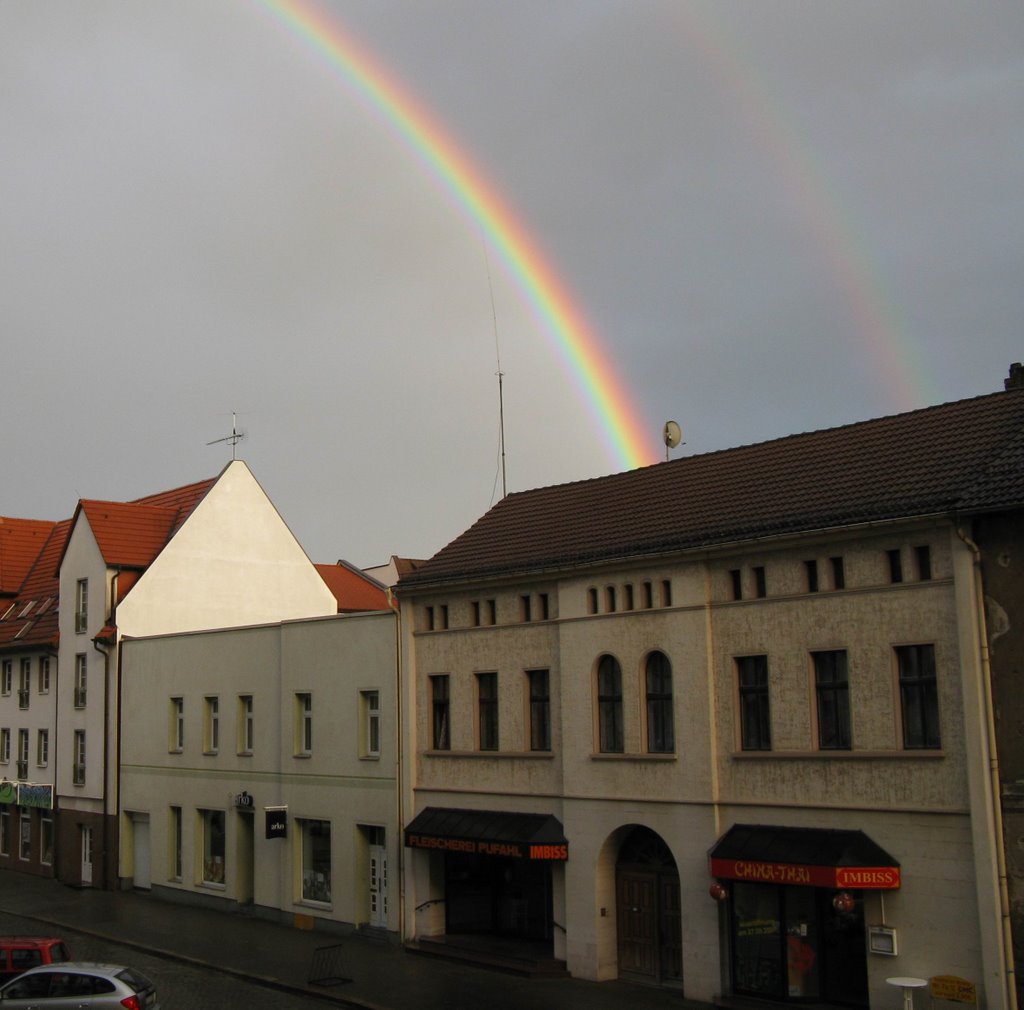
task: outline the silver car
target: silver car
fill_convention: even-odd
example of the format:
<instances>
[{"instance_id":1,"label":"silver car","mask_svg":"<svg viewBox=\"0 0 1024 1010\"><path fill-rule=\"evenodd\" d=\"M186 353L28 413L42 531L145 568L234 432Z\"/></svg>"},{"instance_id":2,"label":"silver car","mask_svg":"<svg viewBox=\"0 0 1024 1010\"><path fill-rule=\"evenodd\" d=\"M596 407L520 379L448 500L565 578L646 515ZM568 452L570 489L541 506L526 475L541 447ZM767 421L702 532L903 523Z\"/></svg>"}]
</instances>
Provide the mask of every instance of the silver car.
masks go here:
<instances>
[{"instance_id":1,"label":"silver car","mask_svg":"<svg viewBox=\"0 0 1024 1010\"><path fill-rule=\"evenodd\" d=\"M124 1010L159 1010L158 998L152 982L136 970L124 966L89 962L65 962L30 969L0 988L0 1009L5 1010L42 1010L76 1006L88 1006L92 1008L120 1008Z\"/></svg>"}]
</instances>

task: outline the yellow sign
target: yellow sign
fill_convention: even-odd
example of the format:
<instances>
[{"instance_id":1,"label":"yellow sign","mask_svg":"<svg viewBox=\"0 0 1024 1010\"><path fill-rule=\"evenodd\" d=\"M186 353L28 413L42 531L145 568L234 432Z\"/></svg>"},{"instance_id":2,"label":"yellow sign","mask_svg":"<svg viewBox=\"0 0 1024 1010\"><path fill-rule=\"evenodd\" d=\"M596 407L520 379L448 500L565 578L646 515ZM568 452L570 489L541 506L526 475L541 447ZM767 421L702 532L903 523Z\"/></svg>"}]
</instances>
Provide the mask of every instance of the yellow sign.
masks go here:
<instances>
[{"instance_id":1,"label":"yellow sign","mask_svg":"<svg viewBox=\"0 0 1024 1010\"><path fill-rule=\"evenodd\" d=\"M930 984L932 998L972 1004L977 1004L977 994L975 984L965 979L955 976L947 975L931 977Z\"/></svg>"}]
</instances>

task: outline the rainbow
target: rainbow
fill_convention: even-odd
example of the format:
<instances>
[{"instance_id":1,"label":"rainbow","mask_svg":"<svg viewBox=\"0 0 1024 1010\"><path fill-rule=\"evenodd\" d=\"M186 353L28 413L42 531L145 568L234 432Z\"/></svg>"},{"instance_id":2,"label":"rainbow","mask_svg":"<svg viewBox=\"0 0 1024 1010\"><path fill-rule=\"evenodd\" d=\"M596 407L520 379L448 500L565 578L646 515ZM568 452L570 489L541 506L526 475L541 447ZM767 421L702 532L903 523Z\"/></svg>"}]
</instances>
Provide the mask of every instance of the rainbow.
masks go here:
<instances>
[{"instance_id":1,"label":"rainbow","mask_svg":"<svg viewBox=\"0 0 1024 1010\"><path fill-rule=\"evenodd\" d=\"M657 432L649 426L619 378L601 342L530 235L468 157L419 103L340 27L335 14L329 19L306 0L257 0L276 20L322 55L367 105L380 115L482 231L490 247L495 250L551 344L591 416L615 467L629 469L656 462Z\"/></svg>"}]
</instances>

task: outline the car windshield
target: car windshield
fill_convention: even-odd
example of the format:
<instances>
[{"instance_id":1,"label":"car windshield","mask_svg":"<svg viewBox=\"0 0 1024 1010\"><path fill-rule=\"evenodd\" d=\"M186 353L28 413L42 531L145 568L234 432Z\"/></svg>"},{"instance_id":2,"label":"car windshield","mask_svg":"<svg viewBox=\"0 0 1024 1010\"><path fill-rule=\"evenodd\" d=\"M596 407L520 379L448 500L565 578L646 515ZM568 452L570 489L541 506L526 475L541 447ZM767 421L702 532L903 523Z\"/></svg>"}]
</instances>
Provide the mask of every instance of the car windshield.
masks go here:
<instances>
[{"instance_id":1,"label":"car windshield","mask_svg":"<svg viewBox=\"0 0 1024 1010\"><path fill-rule=\"evenodd\" d=\"M138 972L131 969L125 968L117 973L116 977L130 987L136 993L153 988L153 984L145 976Z\"/></svg>"},{"instance_id":2,"label":"car windshield","mask_svg":"<svg viewBox=\"0 0 1024 1010\"><path fill-rule=\"evenodd\" d=\"M68 951L64 943L55 943L50 949L52 962L64 962L70 959Z\"/></svg>"}]
</instances>

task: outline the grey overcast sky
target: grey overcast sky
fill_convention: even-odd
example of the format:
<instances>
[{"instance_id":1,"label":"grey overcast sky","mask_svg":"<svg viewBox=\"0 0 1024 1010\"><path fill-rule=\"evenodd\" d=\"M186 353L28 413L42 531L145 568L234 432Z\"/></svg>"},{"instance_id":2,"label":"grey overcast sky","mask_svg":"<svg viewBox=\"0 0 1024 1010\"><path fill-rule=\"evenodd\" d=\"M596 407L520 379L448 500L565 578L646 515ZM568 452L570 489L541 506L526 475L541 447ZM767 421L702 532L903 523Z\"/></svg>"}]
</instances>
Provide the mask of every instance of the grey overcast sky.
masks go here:
<instances>
[{"instance_id":1,"label":"grey overcast sky","mask_svg":"<svg viewBox=\"0 0 1024 1010\"><path fill-rule=\"evenodd\" d=\"M56 519L70 516L79 497L125 500L216 474L228 460L232 410L247 437L237 447L313 560L376 564L396 554L428 557L475 521L500 494L497 371L502 366L509 491L586 478L623 468L595 427L576 380L487 235L326 53L287 26L285 0L0 0L0 323L3 331L1 515ZM303 0L299 6L358 44L376 72L408 89L503 201L603 344L616 379L650 431L650 459L662 459L661 425L679 421L692 454L995 391L1024 351L1024 5L1018 0L515 0Z\"/></svg>"}]
</instances>

